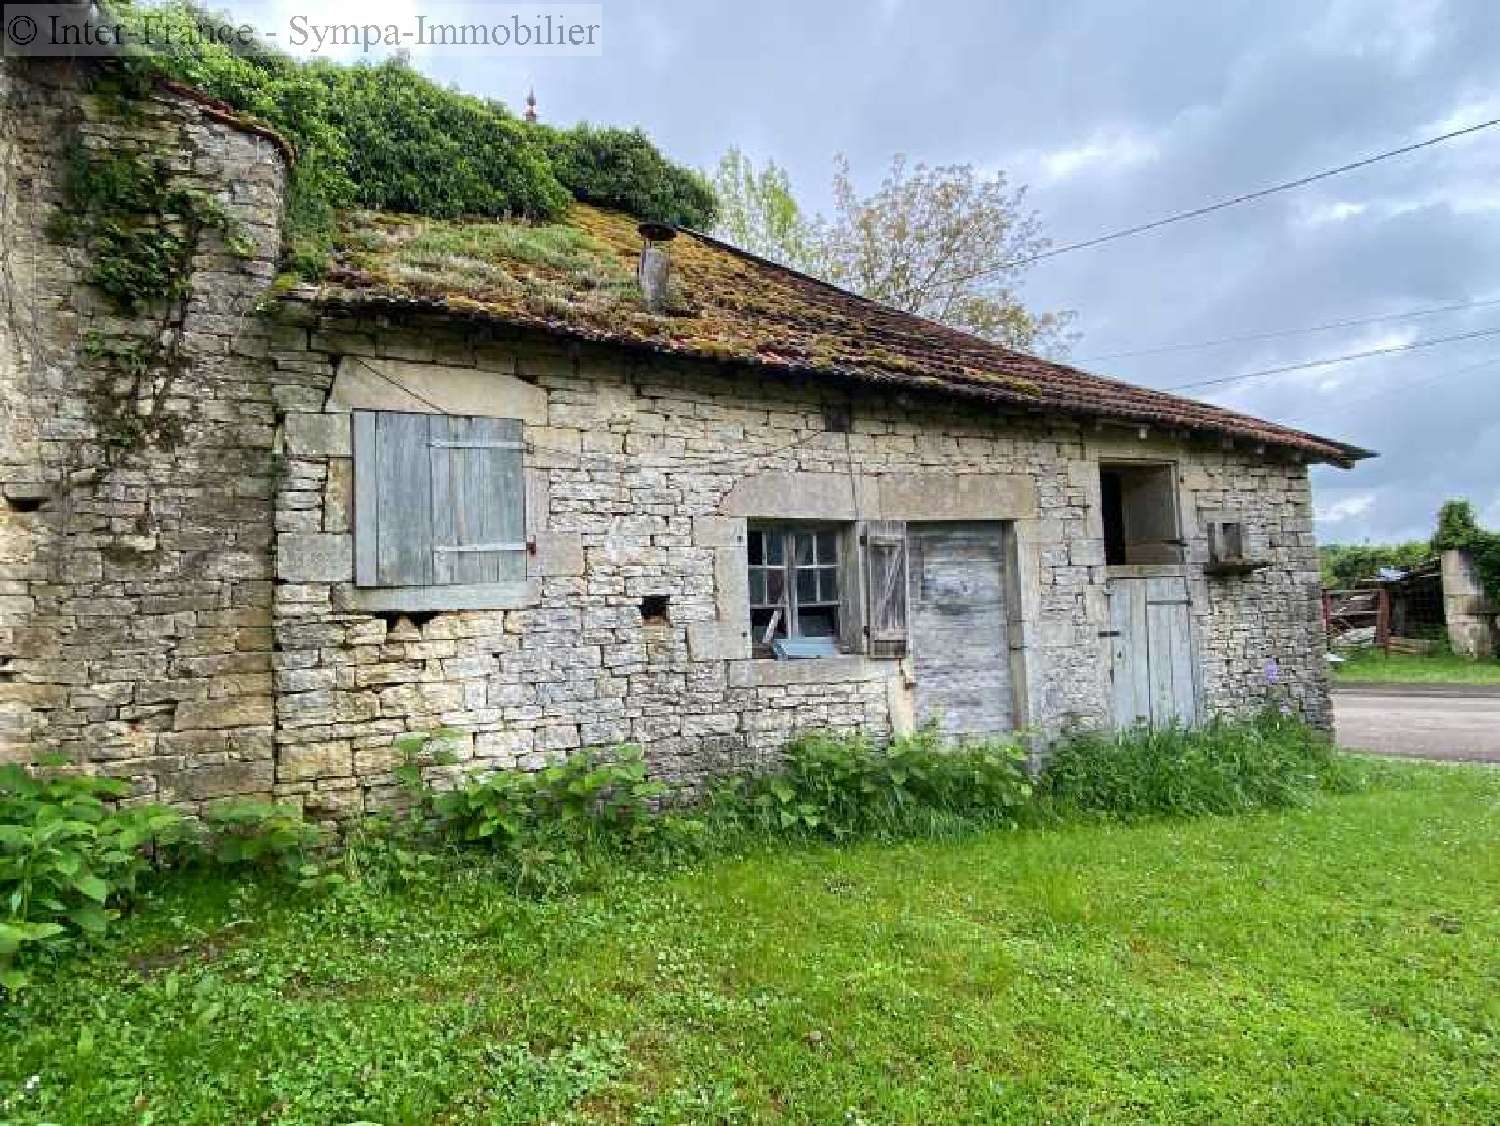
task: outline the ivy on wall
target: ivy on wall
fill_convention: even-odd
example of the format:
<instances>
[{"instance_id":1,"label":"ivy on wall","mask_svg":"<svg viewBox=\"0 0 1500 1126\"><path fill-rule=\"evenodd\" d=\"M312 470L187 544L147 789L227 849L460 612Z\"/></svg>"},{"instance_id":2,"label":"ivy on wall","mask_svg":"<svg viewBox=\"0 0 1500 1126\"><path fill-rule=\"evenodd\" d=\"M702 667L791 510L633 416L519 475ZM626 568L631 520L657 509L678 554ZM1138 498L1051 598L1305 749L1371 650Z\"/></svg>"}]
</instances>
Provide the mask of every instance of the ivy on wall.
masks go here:
<instances>
[{"instance_id":1,"label":"ivy on wall","mask_svg":"<svg viewBox=\"0 0 1500 1126\"><path fill-rule=\"evenodd\" d=\"M1500 608L1500 533L1488 531L1480 527L1470 501L1448 501L1440 511L1437 531L1432 542L1434 551L1457 550L1466 551L1472 556L1489 600L1494 605Z\"/></svg>"},{"instance_id":2,"label":"ivy on wall","mask_svg":"<svg viewBox=\"0 0 1500 1126\"><path fill-rule=\"evenodd\" d=\"M107 298L114 312L133 320L132 327L111 335L91 331L83 340L82 355L96 373L87 397L108 459L148 445L169 446L180 436L181 421L167 409L173 386L181 372L181 304L189 292L194 258L207 231L218 231L232 251L243 254L250 248L220 204L208 194L177 182L165 160L126 151L94 152L79 142L72 147L63 186L65 204L52 214L48 233L54 240L83 248L89 261L83 278ZM121 114L120 105L106 97L98 104Z\"/></svg>"}]
</instances>

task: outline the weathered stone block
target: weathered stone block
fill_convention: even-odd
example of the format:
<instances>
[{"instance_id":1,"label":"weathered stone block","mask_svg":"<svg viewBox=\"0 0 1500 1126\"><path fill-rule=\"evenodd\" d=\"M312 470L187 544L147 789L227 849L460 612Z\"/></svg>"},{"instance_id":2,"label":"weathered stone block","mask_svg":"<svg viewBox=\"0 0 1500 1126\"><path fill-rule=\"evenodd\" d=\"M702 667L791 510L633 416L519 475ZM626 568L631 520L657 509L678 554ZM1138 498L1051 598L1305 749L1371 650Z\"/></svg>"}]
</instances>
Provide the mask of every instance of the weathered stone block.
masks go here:
<instances>
[{"instance_id":1,"label":"weathered stone block","mask_svg":"<svg viewBox=\"0 0 1500 1126\"><path fill-rule=\"evenodd\" d=\"M298 583L315 582L345 582L353 579L353 536L330 534L287 534L278 537L276 574L283 581Z\"/></svg>"},{"instance_id":2,"label":"weathered stone block","mask_svg":"<svg viewBox=\"0 0 1500 1126\"><path fill-rule=\"evenodd\" d=\"M234 697L217 700L182 700L177 704L173 726L177 731L270 725L274 722L273 701L268 697Z\"/></svg>"},{"instance_id":3,"label":"weathered stone block","mask_svg":"<svg viewBox=\"0 0 1500 1126\"><path fill-rule=\"evenodd\" d=\"M352 456L352 428L349 415L339 414L291 412L285 416L284 430L287 455L295 457L324 457L347 458Z\"/></svg>"}]
</instances>

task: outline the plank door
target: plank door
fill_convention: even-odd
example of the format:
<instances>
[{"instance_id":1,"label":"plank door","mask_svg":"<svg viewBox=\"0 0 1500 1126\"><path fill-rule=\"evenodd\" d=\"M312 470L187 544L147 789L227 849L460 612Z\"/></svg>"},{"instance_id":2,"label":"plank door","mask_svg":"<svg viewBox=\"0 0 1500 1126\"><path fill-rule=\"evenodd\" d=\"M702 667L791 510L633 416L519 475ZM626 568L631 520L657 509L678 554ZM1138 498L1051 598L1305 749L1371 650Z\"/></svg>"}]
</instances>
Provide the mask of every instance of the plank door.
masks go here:
<instances>
[{"instance_id":1,"label":"plank door","mask_svg":"<svg viewBox=\"0 0 1500 1126\"><path fill-rule=\"evenodd\" d=\"M982 737L1010 732L1015 724L1006 608L1003 527L1001 523L908 524L910 632L917 723L933 722L949 737Z\"/></svg>"},{"instance_id":2,"label":"plank door","mask_svg":"<svg viewBox=\"0 0 1500 1126\"><path fill-rule=\"evenodd\" d=\"M1117 577L1109 580L1112 650L1113 705L1116 727L1126 728L1143 722L1152 726L1165 726L1175 722L1190 726L1198 721L1197 669L1192 642L1191 604L1186 579L1180 576L1161 577Z\"/></svg>"}]
</instances>

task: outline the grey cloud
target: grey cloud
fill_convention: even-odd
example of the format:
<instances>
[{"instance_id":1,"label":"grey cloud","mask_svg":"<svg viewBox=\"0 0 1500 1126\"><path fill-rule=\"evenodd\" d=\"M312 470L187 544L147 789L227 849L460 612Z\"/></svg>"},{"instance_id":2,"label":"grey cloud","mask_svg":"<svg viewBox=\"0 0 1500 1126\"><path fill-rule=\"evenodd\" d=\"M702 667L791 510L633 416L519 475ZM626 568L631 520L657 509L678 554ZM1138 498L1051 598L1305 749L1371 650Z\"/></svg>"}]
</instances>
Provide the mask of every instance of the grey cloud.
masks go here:
<instances>
[{"instance_id":1,"label":"grey cloud","mask_svg":"<svg viewBox=\"0 0 1500 1126\"><path fill-rule=\"evenodd\" d=\"M607 53L600 59L519 60L507 69L447 59L429 64L440 77L516 103L534 81L546 119L640 123L678 158L706 167L731 143L782 162L813 205L825 205L831 155L848 153L857 178L872 183L896 150L933 163L967 162L1025 172L1050 236L1065 243L1409 142L1465 107L1495 98L1500 63L1500 5L1488 0L1281 0L1054 3L799 3L765 0L751 6L642 0L606 5ZM1034 306L1079 311L1079 356L1294 326L1500 295L1500 213L1474 204L1491 192L1500 205L1500 129L1255 204L1036 266L1023 290ZM1500 515L1500 367L1452 374L1500 352L1499 338L1355 364L1337 373L1338 394L1320 390L1334 372L1264 380L1217 392L1213 400L1378 448L1384 457L1349 472L1317 470L1319 505L1352 514L1323 528L1325 536L1356 540L1427 534L1440 501L1459 494ZM1441 335L1500 325L1496 309L1103 365L1112 373L1157 387L1353 350L1386 331ZM1152 159L1079 165L1071 176L1044 181L1039 156L1122 135L1150 146ZM1337 222L1309 223L1314 207L1365 202L1366 213Z\"/></svg>"}]
</instances>

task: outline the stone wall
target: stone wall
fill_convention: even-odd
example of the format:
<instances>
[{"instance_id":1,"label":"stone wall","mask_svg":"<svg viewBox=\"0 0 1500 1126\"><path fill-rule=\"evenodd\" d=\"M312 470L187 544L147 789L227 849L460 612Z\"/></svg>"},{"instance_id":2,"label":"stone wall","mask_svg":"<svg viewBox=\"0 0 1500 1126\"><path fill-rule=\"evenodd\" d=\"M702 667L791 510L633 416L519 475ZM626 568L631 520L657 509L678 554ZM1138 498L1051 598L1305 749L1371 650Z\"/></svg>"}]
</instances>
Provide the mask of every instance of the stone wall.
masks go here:
<instances>
[{"instance_id":1,"label":"stone wall","mask_svg":"<svg viewBox=\"0 0 1500 1126\"><path fill-rule=\"evenodd\" d=\"M745 594L746 518L1004 519L1012 531L1012 660L1021 723L1040 734L1109 722L1109 626L1098 461L1128 458L1176 462L1205 703L1218 712L1282 703L1319 724L1329 720L1307 470L1273 453L1028 416L1003 417L958 404L778 379L756 369L673 361L421 315L342 312L286 299L271 320L254 311L273 274L285 165L274 144L165 94L127 123L90 104L67 66L0 61L0 492L0 757L26 758L46 749L136 781L142 794L190 804L231 794L275 795L335 817L391 801L399 737L419 734L457 760L448 771L533 765L583 746L641 742L657 775L686 784L766 760L798 729L825 727L883 735L914 721L910 663L855 654L803 663L751 660ZM183 421L182 440L108 458L99 434L97 377L82 346L89 334L130 331L82 281L83 255L46 239L68 142L75 135L89 144L148 149L221 200L255 249L242 260L208 234L178 323L186 364L163 406ZM529 551L526 581L482 609L402 609L353 584L352 407L523 418ZM1265 569L1238 578L1206 575L1208 519L1243 519ZM642 620L646 595L669 597L666 621ZM853 405L847 434L829 423Z\"/></svg>"},{"instance_id":2,"label":"stone wall","mask_svg":"<svg viewBox=\"0 0 1500 1126\"><path fill-rule=\"evenodd\" d=\"M162 95L125 119L83 93L83 73L64 63L3 60L0 258L5 284L5 326L0 342L3 443L0 447L0 612L0 759L54 750L137 782L142 793L186 804L234 793L269 793L273 776L271 642L275 404L266 353L266 327L252 310L274 276L285 165L272 142L215 120L193 101ZM167 162L179 181L214 195L253 248L247 258L230 252L217 233L206 233L193 264L190 294L179 308L137 321L119 318L81 278L88 262L81 251L50 241L47 222L64 202L62 180L71 146L101 151L136 151ZM181 440L114 450L100 440L100 397L113 394L85 343L138 336L163 324L181 340L182 370L161 392L160 411L181 421Z\"/></svg>"},{"instance_id":3,"label":"stone wall","mask_svg":"<svg viewBox=\"0 0 1500 1126\"><path fill-rule=\"evenodd\" d=\"M1177 461L1206 704L1235 713L1281 703L1321 724L1328 719L1315 553L1306 467L1228 449L1102 434L1093 427L981 415L963 407L858 394L850 434L829 431L824 406L851 404L848 391L776 381L761 374L556 343L434 319L357 316L291 304L272 344L287 456L276 518L283 545L276 599L278 794L332 815L388 799L401 733L432 733L461 770L534 765L583 745L641 742L657 775L692 784L713 771L764 761L798 728L887 730L910 721L909 665L857 655L806 663L752 660L733 608L743 599L743 518L832 515L839 509L824 493L864 498L866 517L891 516L891 499L927 480L937 487L920 500L931 519L954 515L973 481L1025 484L980 501L1016 516L1022 715L1040 733L1108 722L1107 608L1098 460L1128 457ZM532 414L527 426L528 528L538 538L527 588L515 606L421 614L365 610L352 571L349 408ZM1244 520L1266 569L1244 577L1208 578L1207 518ZM668 594L670 622L642 622L642 597Z\"/></svg>"}]
</instances>

